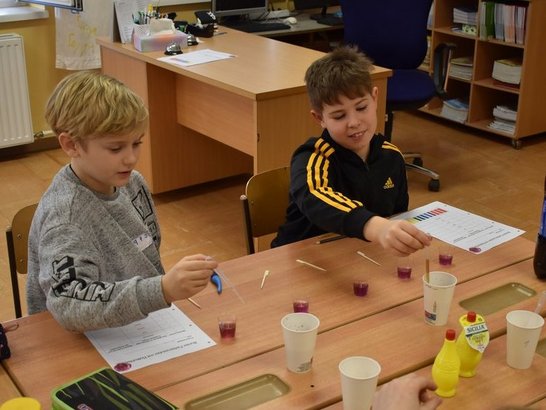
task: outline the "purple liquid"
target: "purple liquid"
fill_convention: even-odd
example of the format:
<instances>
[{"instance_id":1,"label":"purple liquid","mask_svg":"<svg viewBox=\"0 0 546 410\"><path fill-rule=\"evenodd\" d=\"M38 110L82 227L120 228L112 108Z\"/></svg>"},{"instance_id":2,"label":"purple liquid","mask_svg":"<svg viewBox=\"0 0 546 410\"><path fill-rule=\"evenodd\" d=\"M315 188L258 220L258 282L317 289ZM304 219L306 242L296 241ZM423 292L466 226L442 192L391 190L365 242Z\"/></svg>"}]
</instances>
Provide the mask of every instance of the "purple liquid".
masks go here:
<instances>
[{"instance_id":1,"label":"purple liquid","mask_svg":"<svg viewBox=\"0 0 546 410\"><path fill-rule=\"evenodd\" d=\"M309 308L309 304L307 301L303 300L297 300L293 302L293 311L296 313L300 312L307 313Z\"/></svg>"},{"instance_id":2,"label":"purple liquid","mask_svg":"<svg viewBox=\"0 0 546 410\"><path fill-rule=\"evenodd\" d=\"M221 338L233 338L235 337L236 329L236 323L234 322L223 322L219 324L219 327Z\"/></svg>"},{"instance_id":3,"label":"purple liquid","mask_svg":"<svg viewBox=\"0 0 546 410\"><path fill-rule=\"evenodd\" d=\"M402 279L410 279L412 271L412 268L410 267L397 267L397 273L399 278Z\"/></svg>"},{"instance_id":4,"label":"purple liquid","mask_svg":"<svg viewBox=\"0 0 546 410\"><path fill-rule=\"evenodd\" d=\"M353 290L355 295L361 297L366 296L368 289L368 284L365 282L354 282L353 285Z\"/></svg>"},{"instance_id":5,"label":"purple liquid","mask_svg":"<svg viewBox=\"0 0 546 410\"><path fill-rule=\"evenodd\" d=\"M444 254L439 254L439 261L440 265L447 266L451 265L452 263L453 256L452 255Z\"/></svg>"}]
</instances>

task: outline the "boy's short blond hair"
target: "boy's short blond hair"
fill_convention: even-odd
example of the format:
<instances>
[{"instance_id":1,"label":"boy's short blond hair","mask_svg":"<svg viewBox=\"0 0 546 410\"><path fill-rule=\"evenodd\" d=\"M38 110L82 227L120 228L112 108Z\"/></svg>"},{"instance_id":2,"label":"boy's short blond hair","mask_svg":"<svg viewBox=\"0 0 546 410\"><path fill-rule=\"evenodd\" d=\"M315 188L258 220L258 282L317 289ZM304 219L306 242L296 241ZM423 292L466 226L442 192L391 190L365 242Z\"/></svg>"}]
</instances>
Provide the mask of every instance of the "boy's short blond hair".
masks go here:
<instances>
[{"instance_id":1,"label":"boy's short blond hair","mask_svg":"<svg viewBox=\"0 0 546 410\"><path fill-rule=\"evenodd\" d=\"M371 94L373 89L371 75L373 68L372 61L355 47L348 46L344 46L335 49L323 57L313 62L306 72L305 77L305 81L310 102L312 109L320 113L323 109L324 104L331 105L338 103L340 95L351 99L363 96L367 94Z\"/></svg>"},{"instance_id":2,"label":"boy's short blond hair","mask_svg":"<svg viewBox=\"0 0 546 410\"><path fill-rule=\"evenodd\" d=\"M69 75L59 82L49 99L46 105L45 117L54 132L58 135L65 131L76 141L84 141L89 138L110 135L120 135L135 132L144 132L148 123L148 112L141 98L121 82L111 77L92 71L82 71Z\"/></svg>"}]
</instances>

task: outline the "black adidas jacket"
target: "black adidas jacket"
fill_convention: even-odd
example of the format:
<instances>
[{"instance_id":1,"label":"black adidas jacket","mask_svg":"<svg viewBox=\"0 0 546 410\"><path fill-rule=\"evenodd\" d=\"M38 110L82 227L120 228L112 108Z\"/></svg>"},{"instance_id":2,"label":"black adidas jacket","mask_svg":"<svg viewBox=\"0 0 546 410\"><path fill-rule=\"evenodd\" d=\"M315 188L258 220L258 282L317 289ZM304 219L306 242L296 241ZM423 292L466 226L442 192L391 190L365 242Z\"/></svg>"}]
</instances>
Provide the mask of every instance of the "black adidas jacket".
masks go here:
<instances>
[{"instance_id":1,"label":"black adidas jacket","mask_svg":"<svg viewBox=\"0 0 546 410\"><path fill-rule=\"evenodd\" d=\"M289 203L286 215L286 222L279 229L277 236L272 242L272 248L329 232L363 239L363 227L370 218L376 215L387 217L407 210L409 201L405 165L401 152L381 135L375 135L370 142L370 150L367 162L363 161L357 154L337 144L325 129L320 138L312 137L295 151L291 161L291 179Z\"/></svg>"}]
</instances>

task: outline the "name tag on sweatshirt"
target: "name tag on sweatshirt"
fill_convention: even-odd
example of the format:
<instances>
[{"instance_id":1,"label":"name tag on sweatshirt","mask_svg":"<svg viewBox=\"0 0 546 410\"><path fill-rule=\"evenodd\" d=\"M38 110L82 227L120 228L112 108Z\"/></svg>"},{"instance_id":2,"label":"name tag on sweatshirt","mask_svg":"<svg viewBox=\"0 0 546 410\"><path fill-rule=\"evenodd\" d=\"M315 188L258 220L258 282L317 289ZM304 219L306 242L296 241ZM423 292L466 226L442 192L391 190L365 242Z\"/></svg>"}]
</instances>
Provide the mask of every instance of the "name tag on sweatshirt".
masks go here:
<instances>
[{"instance_id":1,"label":"name tag on sweatshirt","mask_svg":"<svg viewBox=\"0 0 546 410\"><path fill-rule=\"evenodd\" d=\"M149 246L153 244L153 238L147 233L143 233L133 240L133 242L137 247L141 252Z\"/></svg>"}]
</instances>

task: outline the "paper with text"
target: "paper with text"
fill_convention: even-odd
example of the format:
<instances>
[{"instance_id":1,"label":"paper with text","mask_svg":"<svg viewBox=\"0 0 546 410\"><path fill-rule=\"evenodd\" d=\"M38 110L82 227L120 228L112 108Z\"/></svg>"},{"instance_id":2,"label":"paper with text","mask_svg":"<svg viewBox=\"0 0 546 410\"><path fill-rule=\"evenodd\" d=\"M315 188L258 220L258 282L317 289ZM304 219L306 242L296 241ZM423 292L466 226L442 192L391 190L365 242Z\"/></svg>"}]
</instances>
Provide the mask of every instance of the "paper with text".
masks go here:
<instances>
[{"instance_id":1,"label":"paper with text","mask_svg":"<svg viewBox=\"0 0 546 410\"><path fill-rule=\"evenodd\" d=\"M85 332L85 334L98 351L113 369L121 373L142 368L156 363L214 346L216 343L187 317L180 309L173 305L171 307L150 313L147 318L143 319L122 327L103 329Z\"/></svg>"},{"instance_id":2,"label":"paper with text","mask_svg":"<svg viewBox=\"0 0 546 410\"><path fill-rule=\"evenodd\" d=\"M215 61L229 59L235 57L233 54L215 51L210 49L205 49L172 56L158 58L158 60L185 67L212 62Z\"/></svg>"},{"instance_id":3,"label":"paper with text","mask_svg":"<svg viewBox=\"0 0 546 410\"><path fill-rule=\"evenodd\" d=\"M390 219L404 219L414 224L421 230L443 241L460 248L477 254L481 253L523 234L525 231L502 224L494 221L451 206L438 201L429 204L398 215Z\"/></svg>"}]
</instances>

